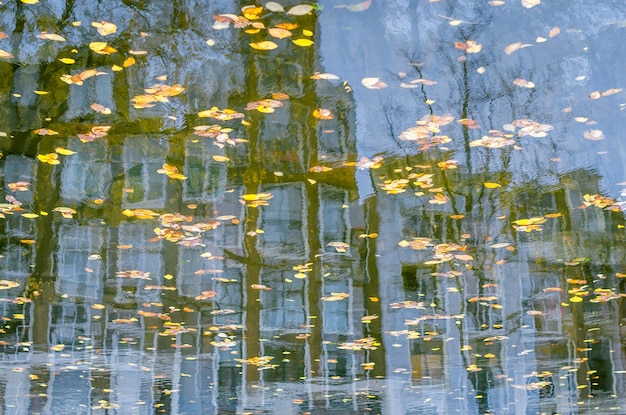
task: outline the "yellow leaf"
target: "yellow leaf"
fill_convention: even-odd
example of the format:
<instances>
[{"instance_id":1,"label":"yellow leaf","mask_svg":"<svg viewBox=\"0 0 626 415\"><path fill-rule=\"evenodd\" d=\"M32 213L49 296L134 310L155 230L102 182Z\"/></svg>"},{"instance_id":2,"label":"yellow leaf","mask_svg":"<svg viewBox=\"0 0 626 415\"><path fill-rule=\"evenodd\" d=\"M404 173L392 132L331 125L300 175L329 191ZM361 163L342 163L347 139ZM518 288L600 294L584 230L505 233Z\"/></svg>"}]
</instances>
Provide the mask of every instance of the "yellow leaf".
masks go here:
<instances>
[{"instance_id":1,"label":"yellow leaf","mask_svg":"<svg viewBox=\"0 0 626 415\"><path fill-rule=\"evenodd\" d=\"M302 33L304 34L302 35L309 36L313 36L313 32L305 29L303 29Z\"/></svg>"},{"instance_id":2,"label":"yellow leaf","mask_svg":"<svg viewBox=\"0 0 626 415\"><path fill-rule=\"evenodd\" d=\"M485 182L484 185L487 188L494 189L492 188L497 188L501 187L501 185L497 183L493 182Z\"/></svg>"},{"instance_id":3,"label":"yellow leaf","mask_svg":"<svg viewBox=\"0 0 626 415\"><path fill-rule=\"evenodd\" d=\"M278 46L274 42L270 41L261 41L263 42L250 43L250 46L255 49L260 50L272 50L277 48Z\"/></svg>"},{"instance_id":4,"label":"yellow leaf","mask_svg":"<svg viewBox=\"0 0 626 415\"><path fill-rule=\"evenodd\" d=\"M117 26L114 24L109 22L103 21L99 22L92 22L92 26L97 28L98 33L102 35L102 36L106 36L112 34L114 34L117 30Z\"/></svg>"},{"instance_id":5,"label":"yellow leaf","mask_svg":"<svg viewBox=\"0 0 626 415\"><path fill-rule=\"evenodd\" d=\"M30 219L36 218L40 216L39 215L32 213L24 213L26 214L22 214L22 218L23 217Z\"/></svg>"},{"instance_id":6,"label":"yellow leaf","mask_svg":"<svg viewBox=\"0 0 626 415\"><path fill-rule=\"evenodd\" d=\"M66 64L71 64L75 63L75 60L70 58L60 58L59 61Z\"/></svg>"},{"instance_id":7,"label":"yellow leaf","mask_svg":"<svg viewBox=\"0 0 626 415\"><path fill-rule=\"evenodd\" d=\"M578 296L574 296L570 298L570 302L577 303L578 303L583 301L582 297Z\"/></svg>"},{"instance_id":8,"label":"yellow leaf","mask_svg":"<svg viewBox=\"0 0 626 415\"><path fill-rule=\"evenodd\" d=\"M111 47L105 42L92 42L89 44L89 48L96 53L106 55L117 52L117 50Z\"/></svg>"},{"instance_id":9,"label":"yellow leaf","mask_svg":"<svg viewBox=\"0 0 626 415\"><path fill-rule=\"evenodd\" d=\"M297 39L293 40L293 43L299 46L303 47L307 47L313 45L314 43L313 41L309 39L301 38L302 39Z\"/></svg>"},{"instance_id":10,"label":"yellow leaf","mask_svg":"<svg viewBox=\"0 0 626 415\"><path fill-rule=\"evenodd\" d=\"M55 150L56 153L63 155L71 155L76 154L76 152L71 150L59 147L56 147Z\"/></svg>"},{"instance_id":11,"label":"yellow leaf","mask_svg":"<svg viewBox=\"0 0 626 415\"><path fill-rule=\"evenodd\" d=\"M38 0L21 0L22 3L29 4L36 4L40 1Z\"/></svg>"},{"instance_id":12,"label":"yellow leaf","mask_svg":"<svg viewBox=\"0 0 626 415\"><path fill-rule=\"evenodd\" d=\"M123 67L117 65L113 65L112 68L113 71L122 71L123 69Z\"/></svg>"},{"instance_id":13,"label":"yellow leaf","mask_svg":"<svg viewBox=\"0 0 626 415\"><path fill-rule=\"evenodd\" d=\"M130 57L125 60L124 59L123 66L125 68L127 68L131 66L136 63L135 59L132 57Z\"/></svg>"},{"instance_id":14,"label":"yellow leaf","mask_svg":"<svg viewBox=\"0 0 626 415\"><path fill-rule=\"evenodd\" d=\"M226 162L231 160L227 157L219 155L212 155L213 159L218 162Z\"/></svg>"},{"instance_id":15,"label":"yellow leaf","mask_svg":"<svg viewBox=\"0 0 626 415\"><path fill-rule=\"evenodd\" d=\"M50 93L47 91L34 90L33 92L38 95L46 95Z\"/></svg>"},{"instance_id":16,"label":"yellow leaf","mask_svg":"<svg viewBox=\"0 0 626 415\"><path fill-rule=\"evenodd\" d=\"M37 156L40 161L53 165L56 165L61 163L58 159L58 155L55 153L50 153L48 154L40 154Z\"/></svg>"},{"instance_id":17,"label":"yellow leaf","mask_svg":"<svg viewBox=\"0 0 626 415\"><path fill-rule=\"evenodd\" d=\"M272 107L263 105L259 105L256 109L258 111L262 113L271 113L275 112L275 109Z\"/></svg>"}]
</instances>

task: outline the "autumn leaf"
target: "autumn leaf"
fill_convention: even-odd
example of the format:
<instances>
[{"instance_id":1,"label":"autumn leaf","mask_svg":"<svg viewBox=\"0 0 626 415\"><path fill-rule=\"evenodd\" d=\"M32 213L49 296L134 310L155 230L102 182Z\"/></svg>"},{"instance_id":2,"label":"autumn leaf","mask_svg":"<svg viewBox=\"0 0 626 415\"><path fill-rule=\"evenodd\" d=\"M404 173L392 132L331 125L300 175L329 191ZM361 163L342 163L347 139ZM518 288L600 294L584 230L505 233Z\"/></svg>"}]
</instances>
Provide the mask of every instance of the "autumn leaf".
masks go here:
<instances>
[{"instance_id":1,"label":"autumn leaf","mask_svg":"<svg viewBox=\"0 0 626 415\"><path fill-rule=\"evenodd\" d=\"M249 45L253 48L259 50L272 50L277 48L278 46L277 44L271 41L263 41L259 42L251 43Z\"/></svg>"},{"instance_id":2,"label":"autumn leaf","mask_svg":"<svg viewBox=\"0 0 626 415\"><path fill-rule=\"evenodd\" d=\"M520 42L516 42L507 46L506 46L504 50L507 55L509 55L518 50L527 47L532 46L532 44L523 44Z\"/></svg>"},{"instance_id":3,"label":"autumn leaf","mask_svg":"<svg viewBox=\"0 0 626 415\"><path fill-rule=\"evenodd\" d=\"M57 41L61 42L65 42L67 40L62 36L57 34L49 33L48 33L44 31L37 35L36 37L40 39L47 40Z\"/></svg>"},{"instance_id":4,"label":"autumn leaf","mask_svg":"<svg viewBox=\"0 0 626 415\"><path fill-rule=\"evenodd\" d=\"M292 32L288 30L279 28L269 28L268 31L269 35L276 38L280 39L285 38L292 36Z\"/></svg>"},{"instance_id":5,"label":"autumn leaf","mask_svg":"<svg viewBox=\"0 0 626 415\"><path fill-rule=\"evenodd\" d=\"M490 189L499 188L501 187L501 185L497 183L493 182L485 182L484 185L485 187Z\"/></svg>"},{"instance_id":6,"label":"autumn leaf","mask_svg":"<svg viewBox=\"0 0 626 415\"><path fill-rule=\"evenodd\" d=\"M524 79L516 78L513 82L516 86L525 87L531 89L535 87L535 84L532 82Z\"/></svg>"},{"instance_id":7,"label":"autumn leaf","mask_svg":"<svg viewBox=\"0 0 626 415\"><path fill-rule=\"evenodd\" d=\"M118 27L114 24L103 20L99 22L92 22L92 26L97 28L97 31L100 35L105 36L116 33Z\"/></svg>"},{"instance_id":8,"label":"autumn leaf","mask_svg":"<svg viewBox=\"0 0 626 415\"><path fill-rule=\"evenodd\" d=\"M58 154L56 153L49 153L47 154L40 154L36 157L41 161L52 165L57 165L61 163L58 159Z\"/></svg>"},{"instance_id":9,"label":"autumn leaf","mask_svg":"<svg viewBox=\"0 0 626 415\"><path fill-rule=\"evenodd\" d=\"M33 131L34 134L45 136L52 135L58 135L59 133L53 130L45 128L41 128Z\"/></svg>"},{"instance_id":10,"label":"autumn leaf","mask_svg":"<svg viewBox=\"0 0 626 415\"><path fill-rule=\"evenodd\" d=\"M71 64L75 63L75 60L71 58L59 58L59 61L66 64Z\"/></svg>"},{"instance_id":11,"label":"autumn leaf","mask_svg":"<svg viewBox=\"0 0 626 415\"><path fill-rule=\"evenodd\" d=\"M313 111L313 117L323 120L329 120L334 118L334 116L330 110L321 108L318 108Z\"/></svg>"},{"instance_id":12,"label":"autumn leaf","mask_svg":"<svg viewBox=\"0 0 626 415\"><path fill-rule=\"evenodd\" d=\"M0 49L0 58L5 59L10 59L14 57L14 55L4 50Z\"/></svg>"},{"instance_id":13,"label":"autumn leaf","mask_svg":"<svg viewBox=\"0 0 626 415\"><path fill-rule=\"evenodd\" d=\"M93 104L89 107L96 112L107 115L110 114L111 114L111 109L100 104L96 103Z\"/></svg>"},{"instance_id":14,"label":"autumn leaf","mask_svg":"<svg viewBox=\"0 0 626 415\"><path fill-rule=\"evenodd\" d=\"M604 135L602 131L603 130L592 129L590 130L585 131L583 135L586 139L595 141L602 140L606 137Z\"/></svg>"},{"instance_id":15,"label":"autumn leaf","mask_svg":"<svg viewBox=\"0 0 626 415\"><path fill-rule=\"evenodd\" d=\"M303 47L307 47L313 45L314 43L312 40L304 38L300 38L302 39L298 39L292 40L293 43L299 46Z\"/></svg>"},{"instance_id":16,"label":"autumn leaf","mask_svg":"<svg viewBox=\"0 0 626 415\"><path fill-rule=\"evenodd\" d=\"M372 1L371 0L367 0L362 2L350 5L338 5L333 7L336 8L344 8L350 10L348 11L357 12L364 11L368 9L371 5Z\"/></svg>"},{"instance_id":17,"label":"autumn leaf","mask_svg":"<svg viewBox=\"0 0 626 415\"><path fill-rule=\"evenodd\" d=\"M309 13L313 10L313 6L306 4L302 4L293 7L286 12L286 14L296 16L301 16L305 15Z\"/></svg>"},{"instance_id":18,"label":"autumn leaf","mask_svg":"<svg viewBox=\"0 0 626 415\"><path fill-rule=\"evenodd\" d=\"M56 147L55 150L56 153L63 155L71 155L76 154L76 152L71 150L60 147Z\"/></svg>"},{"instance_id":19,"label":"autumn leaf","mask_svg":"<svg viewBox=\"0 0 626 415\"><path fill-rule=\"evenodd\" d=\"M315 74L310 77L310 79L319 80L337 80L341 79L337 75L330 73L322 73L316 72Z\"/></svg>"},{"instance_id":20,"label":"autumn leaf","mask_svg":"<svg viewBox=\"0 0 626 415\"><path fill-rule=\"evenodd\" d=\"M361 80L362 85L369 89L381 89L387 87L388 85L380 80L380 78L374 77L366 77Z\"/></svg>"},{"instance_id":21,"label":"autumn leaf","mask_svg":"<svg viewBox=\"0 0 626 415\"><path fill-rule=\"evenodd\" d=\"M521 2L522 6L528 9L529 9L538 5L541 3L541 0L521 0Z\"/></svg>"},{"instance_id":22,"label":"autumn leaf","mask_svg":"<svg viewBox=\"0 0 626 415\"><path fill-rule=\"evenodd\" d=\"M117 50L108 45L106 42L92 42L89 44L89 48L93 51L98 54L107 55L117 52Z\"/></svg>"},{"instance_id":23,"label":"autumn leaf","mask_svg":"<svg viewBox=\"0 0 626 415\"><path fill-rule=\"evenodd\" d=\"M283 6L278 3L274 1L270 1L265 4L265 8L270 11L273 12L284 12L284 10Z\"/></svg>"}]
</instances>

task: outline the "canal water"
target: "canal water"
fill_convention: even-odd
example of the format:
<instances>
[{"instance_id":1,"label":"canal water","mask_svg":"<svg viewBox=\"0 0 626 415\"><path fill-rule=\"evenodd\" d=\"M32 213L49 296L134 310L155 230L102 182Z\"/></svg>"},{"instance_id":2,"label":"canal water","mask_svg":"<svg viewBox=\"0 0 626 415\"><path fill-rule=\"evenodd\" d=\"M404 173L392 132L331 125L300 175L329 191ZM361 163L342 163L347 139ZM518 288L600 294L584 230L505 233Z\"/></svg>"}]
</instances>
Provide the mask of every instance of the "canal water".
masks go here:
<instances>
[{"instance_id":1,"label":"canal water","mask_svg":"<svg viewBox=\"0 0 626 415\"><path fill-rule=\"evenodd\" d=\"M626 71L626 4L621 0L394 0L246 1L2 0L0 12L0 414L388 414L626 414L626 272L624 204L626 200Z\"/></svg>"}]
</instances>

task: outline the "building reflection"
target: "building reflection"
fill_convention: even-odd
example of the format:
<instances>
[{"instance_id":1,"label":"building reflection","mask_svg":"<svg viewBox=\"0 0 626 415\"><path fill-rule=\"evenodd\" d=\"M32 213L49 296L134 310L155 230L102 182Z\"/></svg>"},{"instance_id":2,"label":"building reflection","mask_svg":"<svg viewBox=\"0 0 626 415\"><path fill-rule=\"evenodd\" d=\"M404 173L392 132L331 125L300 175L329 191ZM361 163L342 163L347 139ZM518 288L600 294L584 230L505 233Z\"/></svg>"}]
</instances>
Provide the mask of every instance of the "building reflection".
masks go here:
<instances>
[{"instance_id":1,"label":"building reflection","mask_svg":"<svg viewBox=\"0 0 626 415\"><path fill-rule=\"evenodd\" d=\"M598 290L617 284L615 274L623 271L623 216L593 207L578 209L583 193L597 194L600 177L585 169L570 171L556 184L511 188L509 198L468 201L474 180L460 174L450 178L450 205L435 206L409 192L396 195L383 193L360 204L355 181L356 123L354 99L342 85L308 79L319 65L313 53L285 54L277 59L245 54L235 56L219 68L249 86L259 100L279 91L292 97L272 115L247 114L251 128L233 124L234 134L246 135L247 145L222 146L192 133L183 114L198 113L197 105L244 106L227 81L214 79L200 67L216 65L218 55L193 56L195 66L179 71L161 58L176 47L165 43L162 54L124 72L90 79L82 88L69 87L67 108L53 108L64 131L87 131L95 124L110 122L87 109L94 100L112 109L129 132L113 130L108 138L85 142L73 137L61 139L65 147L77 152L54 168L37 161L31 145L44 154L55 147L44 139L8 145L2 162L3 195L14 195L23 209L5 213L0 234L0 267L2 279L16 284L2 291L0 402L4 413L239 413L251 410L271 412L358 413L494 413L505 407L510 413L567 412L584 396L623 396L622 365L621 302L591 302L597 295L585 296L580 304L567 302L575 279ZM191 78L198 86L168 107L139 110L127 107L146 79L169 71L182 79ZM189 232L195 243L183 244L156 238L157 220L123 214L136 209L190 216L194 223L220 223L208 232ZM433 251L399 248L398 241L420 236L437 243L464 242L477 260L426 264ZM18 102L5 100L3 128L25 136L34 128L36 97L24 93ZM21 91L45 81L37 66L45 60L26 42L20 52L26 65L15 70L12 87ZM562 213L562 218L546 223L541 233L514 233L509 221L549 211ZM192 19L176 1L157 10L154 19ZM241 202L243 194L271 193L267 206L252 207ZM176 182L157 172L166 163L177 165L188 180ZM322 104L337 116L332 120L316 120L308 115ZM88 1L72 10L76 18L91 21ZM515 251L493 249L483 241L510 241ZM396 172L373 169L371 179L378 184ZM73 218L65 218L51 209L60 205L77 209ZM29 35L35 34L33 15L19 17ZM17 193L8 187L15 182L30 182L32 188ZM417 154L406 167L432 162ZM119 2L119 7L138 19L137 10ZM21 215L22 211L42 213L36 221ZM331 171L315 172L318 166L331 167ZM51 9L49 18L59 18L59 12Z\"/></svg>"}]
</instances>

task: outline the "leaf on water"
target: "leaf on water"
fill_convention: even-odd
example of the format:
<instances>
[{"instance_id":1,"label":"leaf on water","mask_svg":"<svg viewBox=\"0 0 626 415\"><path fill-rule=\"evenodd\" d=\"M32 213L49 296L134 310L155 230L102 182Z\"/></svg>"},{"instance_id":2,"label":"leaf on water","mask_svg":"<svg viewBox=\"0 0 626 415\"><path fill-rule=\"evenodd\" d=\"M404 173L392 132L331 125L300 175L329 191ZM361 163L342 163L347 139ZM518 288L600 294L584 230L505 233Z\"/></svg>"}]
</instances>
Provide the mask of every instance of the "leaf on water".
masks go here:
<instances>
[{"instance_id":1,"label":"leaf on water","mask_svg":"<svg viewBox=\"0 0 626 415\"><path fill-rule=\"evenodd\" d=\"M500 248L504 248L510 246L510 243L495 243L497 244L493 244L489 247L496 249Z\"/></svg>"},{"instance_id":2,"label":"leaf on water","mask_svg":"<svg viewBox=\"0 0 626 415\"><path fill-rule=\"evenodd\" d=\"M305 38L302 38L298 39L292 40L293 43L297 45L302 47L306 47L310 46L314 44L314 41Z\"/></svg>"},{"instance_id":3,"label":"leaf on water","mask_svg":"<svg viewBox=\"0 0 626 415\"><path fill-rule=\"evenodd\" d=\"M53 209L53 211L61 213L64 218L72 218L75 213L77 211L71 208L67 207L60 206L62 207L57 207Z\"/></svg>"},{"instance_id":4,"label":"leaf on water","mask_svg":"<svg viewBox=\"0 0 626 415\"><path fill-rule=\"evenodd\" d=\"M130 58L125 59L123 63L123 67L126 68L127 68L135 64L136 62L134 58L132 57L128 57Z\"/></svg>"},{"instance_id":5,"label":"leaf on water","mask_svg":"<svg viewBox=\"0 0 626 415\"><path fill-rule=\"evenodd\" d=\"M557 27L553 27L549 32L548 36L551 38L552 38L561 33L560 28Z\"/></svg>"},{"instance_id":6,"label":"leaf on water","mask_svg":"<svg viewBox=\"0 0 626 415\"><path fill-rule=\"evenodd\" d=\"M76 154L76 152L65 148L60 147L56 147L55 150L56 153L63 155L71 155Z\"/></svg>"},{"instance_id":7,"label":"leaf on water","mask_svg":"<svg viewBox=\"0 0 626 415\"><path fill-rule=\"evenodd\" d=\"M278 46L277 44L271 41L263 41L259 42L251 43L249 45L253 48L257 50L272 50L277 48Z\"/></svg>"},{"instance_id":8,"label":"leaf on water","mask_svg":"<svg viewBox=\"0 0 626 415\"><path fill-rule=\"evenodd\" d=\"M334 118L334 116L330 110L321 108L318 108L313 111L313 117L323 120L329 120Z\"/></svg>"},{"instance_id":9,"label":"leaf on water","mask_svg":"<svg viewBox=\"0 0 626 415\"><path fill-rule=\"evenodd\" d=\"M40 39L47 40L57 41L61 42L65 42L67 40L62 36L57 34L49 33L48 33L44 31L39 34L36 37Z\"/></svg>"},{"instance_id":10,"label":"leaf on water","mask_svg":"<svg viewBox=\"0 0 626 415\"><path fill-rule=\"evenodd\" d=\"M603 140L605 137L602 130L592 129L584 132L583 136L587 139L596 141Z\"/></svg>"},{"instance_id":11,"label":"leaf on water","mask_svg":"<svg viewBox=\"0 0 626 415\"><path fill-rule=\"evenodd\" d=\"M14 57L14 55L4 50L0 49L0 58L5 59L10 59Z\"/></svg>"},{"instance_id":12,"label":"leaf on water","mask_svg":"<svg viewBox=\"0 0 626 415\"><path fill-rule=\"evenodd\" d=\"M258 6L248 5L250 6L246 6L242 7L242 13L245 18L249 20L255 20L259 19L260 16L263 11L263 7L262 6Z\"/></svg>"},{"instance_id":13,"label":"leaf on water","mask_svg":"<svg viewBox=\"0 0 626 415\"><path fill-rule=\"evenodd\" d=\"M288 30L280 28L269 28L268 31L269 35L276 38L280 39L285 38L292 36L292 32Z\"/></svg>"},{"instance_id":14,"label":"leaf on water","mask_svg":"<svg viewBox=\"0 0 626 415\"><path fill-rule=\"evenodd\" d=\"M481 51L482 49L482 45L475 42L476 41L469 40L465 42L455 42L455 47L462 50L466 51L468 53L477 53Z\"/></svg>"},{"instance_id":15,"label":"leaf on water","mask_svg":"<svg viewBox=\"0 0 626 415\"><path fill-rule=\"evenodd\" d=\"M293 7L286 12L286 14L296 16L301 16L305 15L309 13L313 10L313 6L306 4L300 4L302 5L297 5Z\"/></svg>"},{"instance_id":16,"label":"leaf on water","mask_svg":"<svg viewBox=\"0 0 626 415\"><path fill-rule=\"evenodd\" d=\"M108 115L112 113L111 109L100 104L96 103L93 104L89 107L96 112L103 114Z\"/></svg>"},{"instance_id":17,"label":"leaf on water","mask_svg":"<svg viewBox=\"0 0 626 415\"><path fill-rule=\"evenodd\" d=\"M525 87L531 89L535 87L535 84L532 82L524 79L516 78L513 82L516 86Z\"/></svg>"},{"instance_id":18,"label":"leaf on water","mask_svg":"<svg viewBox=\"0 0 626 415\"><path fill-rule=\"evenodd\" d=\"M244 114L238 112L234 110L226 108L224 109L219 109L216 107L212 107L211 109L202 111L198 113L198 117L204 117L213 118L224 121L230 120L238 118L244 118Z\"/></svg>"},{"instance_id":19,"label":"leaf on water","mask_svg":"<svg viewBox=\"0 0 626 415\"><path fill-rule=\"evenodd\" d=\"M213 155L212 157L215 161L220 162L227 162L231 160L228 157L219 155Z\"/></svg>"},{"instance_id":20,"label":"leaf on water","mask_svg":"<svg viewBox=\"0 0 626 415\"><path fill-rule=\"evenodd\" d=\"M162 168L157 170L157 173L167 175L169 178L174 179L183 180L187 179L187 177L179 173L179 172L178 168L172 165L166 163L162 165Z\"/></svg>"},{"instance_id":21,"label":"leaf on water","mask_svg":"<svg viewBox=\"0 0 626 415\"><path fill-rule=\"evenodd\" d=\"M117 50L110 46L105 42L92 42L89 44L89 48L94 52L98 54L107 55L118 52L117 51Z\"/></svg>"},{"instance_id":22,"label":"leaf on water","mask_svg":"<svg viewBox=\"0 0 626 415\"><path fill-rule=\"evenodd\" d=\"M56 153L49 153L47 154L40 154L36 157L42 162L47 163L53 165L57 165L61 163L58 159L58 154Z\"/></svg>"},{"instance_id":23,"label":"leaf on water","mask_svg":"<svg viewBox=\"0 0 626 415\"><path fill-rule=\"evenodd\" d=\"M322 73L316 72L315 74L310 77L310 79L319 80L337 80L341 79L337 75L330 73Z\"/></svg>"},{"instance_id":24,"label":"leaf on water","mask_svg":"<svg viewBox=\"0 0 626 415\"><path fill-rule=\"evenodd\" d=\"M261 284L252 284L251 287L252 289L266 291L271 290L273 289L265 285Z\"/></svg>"},{"instance_id":25,"label":"leaf on water","mask_svg":"<svg viewBox=\"0 0 626 415\"><path fill-rule=\"evenodd\" d=\"M533 46L530 44L524 44L520 42L515 42L505 47L504 52L508 55L509 55L518 50L526 47Z\"/></svg>"},{"instance_id":26,"label":"leaf on water","mask_svg":"<svg viewBox=\"0 0 626 415\"><path fill-rule=\"evenodd\" d=\"M265 8L270 11L273 12L284 12L284 10L283 6L278 3L274 1L270 1L265 4Z\"/></svg>"},{"instance_id":27,"label":"leaf on water","mask_svg":"<svg viewBox=\"0 0 626 415\"><path fill-rule=\"evenodd\" d=\"M484 185L487 188L492 189L496 188L500 188L502 186L498 183L492 182L485 182Z\"/></svg>"},{"instance_id":28,"label":"leaf on water","mask_svg":"<svg viewBox=\"0 0 626 415\"><path fill-rule=\"evenodd\" d=\"M455 253L454 258L462 261L471 261L475 259L470 255L464 254L463 254L456 254Z\"/></svg>"},{"instance_id":29,"label":"leaf on water","mask_svg":"<svg viewBox=\"0 0 626 415\"><path fill-rule=\"evenodd\" d=\"M25 213L21 215L21 216L25 218L30 219L38 218L39 216L38 214L30 213Z\"/></svg>"},{"instance_id":30,"label":"leaf on water","mask_svg":"<svg viewBox=\"0 0 626 415\"><path fill-rule=\"evenodd\" d=\"M27 4L35 4L39 3L39 0L20 0L22 3Z\"/></svg>"},{"instance_id":31,"label":"leaf on water","mask_svg":"<svg viewBox=\"0 0 626 415\"><path fill-rule=\"evenodd\" d=\"M59 133L55 131L45 128L41 128L33 131L34 134L45 136L52 135L58 135Z\"/></svg>"},{"instance_id":32,"label":"leaf on water","mask_svg":"<svg viewBox=\"0 0 626 415\"><path fill-rule=\"evenodd\" d=\"M59 58L59 61L66 64L71 64L75 63L75 60L71 58Z\"/></svg>"},{"instance_id":33,"label":"leaf on water","mask_svg":"<svg viewBox=\"0 0 626 415\"><path fill-rule=\"evenodd\" d=\"M327 172L333 170L333 168L325 166L311 166L308 171L311 172L318 173Z\"/></svg>"},{"instance_id":34,"label":"leaf on water","mask_svg":"<svg viewBox=\"0 0 626 415\"><path fill-rule=\"evenodd\" d=\"M387 87L388 85L380 80L380 78L376 77L366 77L361 80L362 85L369 89L381 89Z\"/></svg>"},{"instance_id":35,"label":"leaf on water","mask_svg":"<svg viewBox=\"0 0 626 415\"><path fill-rule=\"evenodd\" d=\"M521 2L522 6L528 9L529 9L538 5L541 3L541 0L521 0Z\"/></svg>"},{"instance_id":36,"label":"leaf on water","mask_svg":"<svg viewBox=\"0 0 626 415\"><path fill-rule=\"evenodd\" d=\"M92 26L97 28L98 33L103 36L105 36L116 33L118 27L114 24L103 20L99 22L92 22Z\"/></svg>"},{"instance_id":37,"label":"leaf on water","mask_svg":"<svg viewBox=\"0 0 626 415\"><path fill-rule=\"evenodd\" d=\"M350 5L338 5L333 8L344 8L350 10L348 11L357 12L364 11L368 9L371 5L372 1L371 0L367 0L362 2Z\"/></svg>"}]
</instances>

